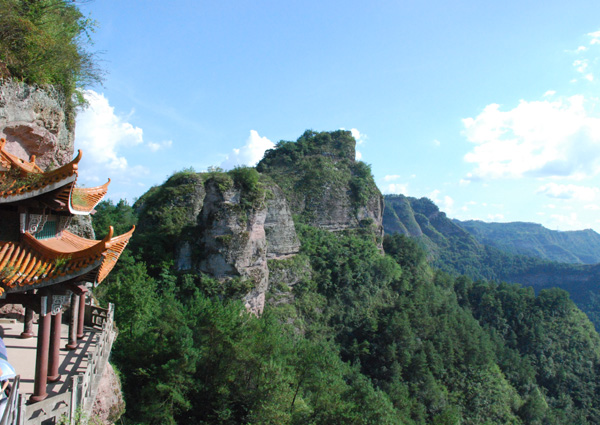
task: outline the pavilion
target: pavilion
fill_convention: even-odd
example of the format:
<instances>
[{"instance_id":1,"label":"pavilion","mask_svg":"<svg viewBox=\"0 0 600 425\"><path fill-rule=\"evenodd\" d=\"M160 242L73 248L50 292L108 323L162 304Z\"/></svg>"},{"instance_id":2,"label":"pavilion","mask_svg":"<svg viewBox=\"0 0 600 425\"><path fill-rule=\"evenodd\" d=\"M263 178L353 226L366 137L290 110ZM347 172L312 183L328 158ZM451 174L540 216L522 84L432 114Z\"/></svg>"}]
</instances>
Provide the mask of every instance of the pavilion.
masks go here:
<instances>
[{"instance_id":1,"label":"pavilion","mask_svg":"<svg viewBox=\"0 0 600 425\"><path fill-rule=\"evenodd\" d=\"M27 161L6 151L6 139L0 139L0 306L7 304L22 304L25 308L25 322L22 338L32 337L33 312L39 314L34 391L28 402L33 403L46 399L46 382L55 382L61 378L58 372L60 333L63 312L69 305L71 316L68 349L74 349L83 335L86 283L91 282L95 286L102 282L111 271L130 239L135 228L122 235L114 236L112 226L103 240L91 240L78 236L67 230L74 215L89 215L106 194L110 180L102 186L91 188L77 188L76 183L81 152L69 163L50 171L44 171L36 165L34 155Z\"/></svg>"}]
</instances>

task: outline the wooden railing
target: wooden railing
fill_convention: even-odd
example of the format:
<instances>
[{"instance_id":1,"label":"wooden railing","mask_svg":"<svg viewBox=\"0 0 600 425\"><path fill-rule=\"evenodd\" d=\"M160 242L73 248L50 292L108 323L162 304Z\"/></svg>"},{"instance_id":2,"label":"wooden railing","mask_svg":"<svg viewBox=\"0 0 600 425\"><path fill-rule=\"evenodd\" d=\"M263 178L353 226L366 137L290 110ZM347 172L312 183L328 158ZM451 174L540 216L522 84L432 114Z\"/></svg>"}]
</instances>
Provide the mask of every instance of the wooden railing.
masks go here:
<instances>
[{"instance_id":1,"label":"wooden railing","mask_svg":"<svg viewBox=\"0 0 600 425\"><path fill-rule=\"evenodd\" d=\"M0 425L40 425L44 423L57 423L62 418L68 419L72 424L78 410L89 415L95 399L100 381L111 351L112 345L116 336L116 331L114 325L114 305L110 303L107 318L102 325L102 331L95 333L98 339L95 350L88 354L88 360L86 369L84 373L72 377L71 388L65 392L48 398L42 401L27 406L24 395L18 393L19 377L15 378L13 386L5 412L0 421Z\"/></svg>"}]
</instances>

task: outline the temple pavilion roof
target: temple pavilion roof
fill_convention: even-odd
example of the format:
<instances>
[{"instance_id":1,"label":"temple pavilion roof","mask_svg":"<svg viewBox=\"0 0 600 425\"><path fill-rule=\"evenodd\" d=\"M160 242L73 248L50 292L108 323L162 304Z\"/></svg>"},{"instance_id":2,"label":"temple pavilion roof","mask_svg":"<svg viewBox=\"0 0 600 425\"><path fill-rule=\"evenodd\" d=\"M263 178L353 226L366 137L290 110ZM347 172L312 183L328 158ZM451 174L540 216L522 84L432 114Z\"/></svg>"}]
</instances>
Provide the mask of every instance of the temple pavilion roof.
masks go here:
<instances>
[{"instance_id":1,"label":"temple pavilion roof","mask_svg":"<svg viewBox=\"0 0 600 425\"><path fill-rule=\"evenodd\" d=\"M106 194L110 179L102 186L91 188L77 188L75 185L78 174L78 164L82 156L81 150L71 162L53 170L45 172L35 163L35 155L26 161L8 152L5 148L6 140L0 138L0 204L7 204L36 198L55 211L67 211L71 214L78 215L88 215Z\"/></svg>"},{"instance_id":2,"label":"temple pavilion roof","mask_svg":"<svg viewBox=\"0 0 600 425\"><path fill-rule=\"evenodd\" d=\"M100 241L85 239L65 230L57 237L41 240L36 239L28 233L24 233L20 242L0 242L0 298L9 293L20 292L60 283L71 282L91 281L97 284L101 283L111 271L133 234L135 225L130 231L114 238L112 226L108 235Z\"/></svg>"}]
</instances>

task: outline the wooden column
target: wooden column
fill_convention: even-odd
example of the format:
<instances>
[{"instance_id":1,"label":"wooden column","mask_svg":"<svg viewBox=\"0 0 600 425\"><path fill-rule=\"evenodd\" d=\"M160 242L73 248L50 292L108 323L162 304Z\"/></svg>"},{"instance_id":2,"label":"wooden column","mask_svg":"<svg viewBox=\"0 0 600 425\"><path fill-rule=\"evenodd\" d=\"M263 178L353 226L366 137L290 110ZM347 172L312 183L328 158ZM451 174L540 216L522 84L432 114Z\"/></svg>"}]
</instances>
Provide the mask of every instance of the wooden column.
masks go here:
<instances>
[{"instance_id":1,"label":"wooden column","mask_svg":"<svg viewBox=\"0 0 600 425\"><path fill-rule=\"evenodd\" d=\"M20 334L20 338L26 339L34 336L33 327L33 322L34 312L31 308L27 307L25 309L24 325L24 329L22 333Z\"/></svg>"},{"instance_id":2,"label":"wooden column","mask_svg":"<svg viewBox=\"0 0 600 425\"><path fill-rule=\"evenodd\" d=\"M62 311L59 311L58 313L51 315L52 319L51 327L49 356L48 373L48 382L54 382L60 380L59 368L60 358L60 343L61 333Z\"/></svg>"},{"instance_id":3,"label":"wooden column","mask_svg":"<svg viewBox=\"0 0 600 425\"><path fill-rule=\"evenodd\" d=\"M79 294L79 314L78 318L77 337L79 339L83 338L84 334L84 326L85 304L85 292L87 292L88 291L84 291L80 296Z\"/></svg>"},{"instance_id":4,"label":"wooden column","mask_svg":"<svg viewBox=\"0 0 600 425\"><path fill-rule=\"evenodd\" d=\"M38 323L37 349L36 354L36 364L34 386L34 391L29 400L30 404L44 400L48 395L46 391L48 368L48 360L50 333L51 316L48 311L48 307L47 296L41 296L41 302L40 315Z\"/></svg>"},{"instance_id":5,"label":"wooden column","mask_svg":"<svg viewBox=\"0 0 600 425\"><path fill-rule=\"evenodd\" d=\"M79 295L73 294L71 301L70 313L69 332L69 341L66 347L69 350L75 350L78 345L77 332L79 309Z\"/></svg>"}]
</instances>

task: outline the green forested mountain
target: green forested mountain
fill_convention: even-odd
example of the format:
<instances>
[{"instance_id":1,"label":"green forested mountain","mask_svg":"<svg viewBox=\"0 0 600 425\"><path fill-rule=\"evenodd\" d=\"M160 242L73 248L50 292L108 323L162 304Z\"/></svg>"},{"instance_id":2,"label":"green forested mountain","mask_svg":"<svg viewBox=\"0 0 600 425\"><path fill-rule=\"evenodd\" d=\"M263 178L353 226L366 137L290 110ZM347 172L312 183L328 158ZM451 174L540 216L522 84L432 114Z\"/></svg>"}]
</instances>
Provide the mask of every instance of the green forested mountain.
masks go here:
<instances>
[{"instance_id":1,"label":"green forested mountain","mask_svg":"<svg viewBox=\"0 0 600 425\"><path fill-rule=\"evenodd\" d=\"M398 233L408 235L416 240L427 251L433 266L453 274L464 274L474 279L511 282L531 286L537 291L542 289L558 287L568 291L572 299L584 310L600 330L600 300L598 294L600 283L600 266L596 265L573 264L554 262L549 260L507 252L497 247L483 243L484 238L477 234L478 230L470 230L484 228L481 222L469 222L463 227L463 222L449 219L433 202L426 198L419 199L397 195L385 195L386 205L383 222L385 231L389 234ZM577 236L571 236L569 247L573 247L577 241L588 238L595 239L595 232L583 231ZM516 229L541 227L542 226L514 223ZM589 257L594 256L591 243ZM546 232L538 230L538 235ZM506 233L499 232L507 238ZM556 236L554 243L558 241Z\"/></svg>"},{"instance_id":2,"label":"green forested mountain","mask_svg":"<svg viewBox=\"0 0 600 425\"><path fill-rule=\"evenodd\" d=\"M591 229L576 231L552 231L539 224L519 222L507 223L487 223L475 220L463 221L453 220L476 238L480 243L496 247L508 253L525 255L558 262L569 263L594 264L600 263L600 235Z\"/></svg>"},{"instance_id":3,"label":"green forested mountain","mask_svg":"<svg viewBox=\"0 0 600 425\"><path fill-rule=\"evenodd\" d=\"M121 374L128 407L123 423L172 424L588 424L600 423L600 338L589 321L560 288L535 292L517 285L478 282L434 268L418 241L398 233L384 238L382 252L377 230L377 191L369 190L367 197L356 196L350 185L359 168L348 155L340 160L330 148L340 139L347 141L348 133L308 133L302 136L300 147L285 141L270 153L256 180L250 171L195 173L189 170L171 177L164 186L154 188L133 207L122 202L115 206L108 201L100 205L95 220L98 224L108 217L125 225L138 220L139 239L117 265L99 296L103 302L115 302L120 333L112 357ZM260 236L255 224L263 220L267 225L285 210L273 182L284 178L281 155L300 155L301 161L290 161L286 168L292 177L302 173L321 188L301 193L293 177L282 183L286 198L296 202L291 209L299 247L295 253L276 256L273 246L266 244L269 282L262 316L246 313L241 298L250 286L264 281L205 273L198 269L208 260L199 253L177 246L176 240L200 238L207 247L207 234L239 253L243 251L241 242ZM331 209L316 215L309 205L320 201L323 187L338 195L340 205L348 205L341 230L330 230ZM434 236L438 228L417 217L420 228ZM423 217L431 217L431 204L422 203ZM371 175L360 174L367 188L373 183ZM337 181L350 187L347 191L333 188ZM312 142L327 147L316 155ZM232 257L214 256L215 262L229 261ZM149 237L159 231L168 233L168 237ZM457 245L466 231L455 234ZM233 233L214 234L216 228ZM203 202L193 202L204 191ZM243 186L251 180L258 186ZM192 259L183 267L181 259Z\"/></svg>"}]
</instances>

